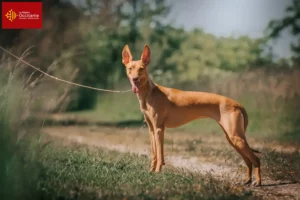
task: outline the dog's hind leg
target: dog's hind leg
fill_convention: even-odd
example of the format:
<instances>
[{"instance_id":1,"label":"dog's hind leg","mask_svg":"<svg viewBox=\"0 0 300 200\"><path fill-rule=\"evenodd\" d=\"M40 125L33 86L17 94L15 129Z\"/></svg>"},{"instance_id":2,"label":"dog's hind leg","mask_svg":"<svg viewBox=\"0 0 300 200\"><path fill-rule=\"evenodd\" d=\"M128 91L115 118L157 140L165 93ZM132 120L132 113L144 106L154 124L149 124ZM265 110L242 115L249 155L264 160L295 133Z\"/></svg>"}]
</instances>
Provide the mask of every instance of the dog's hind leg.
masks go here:
<instances>
[{"instance_id":1,"label":"dog's hind leg","mask_svg":"<svg viewBox=\"0 0 300 200\"><path fill-rule=\"evenodd\" d=\"M220 123L224 130L227 135L228 138L233 146L242 156L243 157L248 169L247 170L247 178L251 177L252 165L250 168L250 165L249 160L253 166L254 164L255 172L255 177L256 181L252 184L256 186L262 185L261 184L260 165L260 161L258 157L253 153L246 140L244 129L244 123L242 114L238 111L235 112L223 114L222 119Z\"/></svg>"},{"instance_id":2,"label":"dog's hind leg","mask_svg":"<svg viewBox=\"0 0 300 200\"><path fill-rule=\"evenodd\" d=\"M239 136L233 135L235 136L229 136L230 139L234 146L241 151L241 153L249 159L254 166L255 170L255 177L256 181L254 182L253 183L254 186L258 186L261 185L260 167L260 161L258 157L253 153L245 139Z\"/></svg>"},{"instance_id":3,"label":"dog's hind leg","mask_svg":"<svg viewBox=\"0 0 300 200\"><path fill-rule=\"evenodd\" d=\"M244 183L245 184L249 184L251 183L252 175L252 164L250 160L239 150L241 149L235 148L237 147L233 145L235 144L233 144L228 136L228 134L225 130L221 124L220 125L223 130L225 134L226 138L231 146L241 155L245 163L247 168L246 171L247 169L247 174L246 179Z\"/></svg>"}]
</instances>

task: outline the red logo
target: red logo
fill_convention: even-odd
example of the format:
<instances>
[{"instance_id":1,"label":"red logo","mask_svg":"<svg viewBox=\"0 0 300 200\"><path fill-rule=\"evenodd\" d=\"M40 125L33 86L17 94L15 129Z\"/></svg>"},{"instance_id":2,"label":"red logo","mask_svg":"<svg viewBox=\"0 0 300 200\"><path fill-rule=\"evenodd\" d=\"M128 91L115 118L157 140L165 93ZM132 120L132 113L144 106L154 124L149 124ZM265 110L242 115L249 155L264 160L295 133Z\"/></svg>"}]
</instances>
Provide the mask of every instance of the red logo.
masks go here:
<instances>
[{"instance_id":1,"label":"red logo","mask_svg":"<svg viewBox=\"0 0 300 200\"><path fill-rule=\"evenodd\" d=\"M5 29L38 29L42 28L42 2L2 2L2 28Z\"/></svg>"}]
</instances>

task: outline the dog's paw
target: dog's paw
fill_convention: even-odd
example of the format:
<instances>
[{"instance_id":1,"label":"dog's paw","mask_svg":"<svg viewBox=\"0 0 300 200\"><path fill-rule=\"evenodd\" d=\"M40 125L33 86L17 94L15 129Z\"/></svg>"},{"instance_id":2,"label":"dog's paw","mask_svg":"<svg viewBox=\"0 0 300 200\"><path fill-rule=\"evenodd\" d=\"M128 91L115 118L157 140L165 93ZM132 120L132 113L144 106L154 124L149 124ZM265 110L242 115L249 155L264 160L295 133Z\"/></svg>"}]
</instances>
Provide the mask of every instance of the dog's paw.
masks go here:
<instances>
[{"instance_id":1,"label":"dog's paw","mask_svg":"<svg viewBox=\"0 0 300 200\"><path fill-rule=\"evenodd\" d=\"M161 167L157 167L155 170L155 173L159 173L163 170L162 169Z\"/></svg>"},{"instance_id":2,"label":"dog's paw","mask_svg":"<svg viewBox=\"0 0 300 200\"><path fill-rule=\"evenodd\" d=\"M252 186L256 187L261 186L261 182L255 181L252 183Z\"/></svg>"},{"instance_id":3,"label":"dog's paw","mask_svg":"<svg viewBox=\"0 0 300 200\"><path fill-rule=\"evenodd\" d=\"M152 166L149 170L150 173L154 172L155 170Z\"/></svg>"}]
</instances>

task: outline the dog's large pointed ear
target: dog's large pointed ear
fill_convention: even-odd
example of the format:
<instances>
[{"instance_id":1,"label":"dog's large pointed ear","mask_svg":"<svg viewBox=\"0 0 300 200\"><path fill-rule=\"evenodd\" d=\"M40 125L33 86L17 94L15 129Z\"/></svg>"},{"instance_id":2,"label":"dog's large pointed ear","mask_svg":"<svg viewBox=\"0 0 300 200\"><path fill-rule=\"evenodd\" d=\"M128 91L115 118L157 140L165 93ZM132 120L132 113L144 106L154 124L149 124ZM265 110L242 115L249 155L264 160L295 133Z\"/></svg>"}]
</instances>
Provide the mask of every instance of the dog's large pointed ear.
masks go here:
<instances>
[{"instance_id":1,"label":"dog's large pointed ear","mask_svg":"<svg viewBox=\"0 0 300 200\"><path fill-rule=\"evenodd\" d=\"M145 44L144 48L141 58L142 61L144 65L148 65L150 62L150 53L151 55L150 49L147 44L146 46Z\"/></svg>"},{"instance_id":2,"label":"dog's large pointed ear","mask_svg":"<svg viewBox=\"0 0 300 200\"><path fill-rule=\"evenodd\" d=\"M125 45L124 49L123 47L122 56L122 63L125 65L132 61L132 55L131 53L128 45Z\"/></svg>"}]
</instances>

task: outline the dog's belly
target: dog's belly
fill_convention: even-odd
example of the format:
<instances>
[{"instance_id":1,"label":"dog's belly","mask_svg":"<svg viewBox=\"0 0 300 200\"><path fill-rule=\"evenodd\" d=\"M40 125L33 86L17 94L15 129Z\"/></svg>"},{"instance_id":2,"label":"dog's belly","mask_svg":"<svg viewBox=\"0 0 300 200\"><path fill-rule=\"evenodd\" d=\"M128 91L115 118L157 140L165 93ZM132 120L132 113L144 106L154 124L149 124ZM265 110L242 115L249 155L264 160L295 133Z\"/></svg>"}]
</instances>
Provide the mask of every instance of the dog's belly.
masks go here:
<instances>
[{"instance_id":1,"label":"dog's belly","mask_svg":"<svg viewBox=\"0 0 300 200\"><path fill-rule=\"evenodd\" d=\"M182 120L175 121L177 120L171 121L166 120L165 125L166 128L174 128L179 127L188 123L194 120L201 118L208 118L204 116L200 116L200 117L194 119L182 121Z\"/></svg>"},{"instance_id":2,"label":"dog's belly","mask_svg":"<svg viewBox=\"0 0 300 200\"><path fill-rule=\"evenodd\" d=\"M165 119L164 124L166 128L175 128L181 126L190 122L197 119L202 118L207 118L207 117L203 115L199 115L199 114L192 111L183 111L179 112L170 112Z\"/></svg>"}]
</instances>

